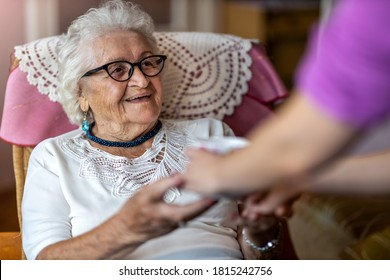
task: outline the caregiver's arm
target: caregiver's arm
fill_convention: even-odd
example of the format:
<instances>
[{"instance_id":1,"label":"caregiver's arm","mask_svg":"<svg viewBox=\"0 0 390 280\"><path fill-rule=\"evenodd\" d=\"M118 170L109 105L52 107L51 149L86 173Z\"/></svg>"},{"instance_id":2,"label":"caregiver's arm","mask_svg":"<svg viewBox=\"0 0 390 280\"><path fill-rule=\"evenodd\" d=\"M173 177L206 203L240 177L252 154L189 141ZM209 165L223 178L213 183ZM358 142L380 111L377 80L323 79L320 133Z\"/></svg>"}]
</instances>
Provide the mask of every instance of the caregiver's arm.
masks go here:
<instances>
[{"instance_id":1,"label":"caregiver's arm","mask_svg":"<svg viewBox=\"0 0 390 280\"><path fill-rule=\"evenodd\" d=\"M350 194L357 195L377 195L390 194L390 174L389 170L390 164L390 150L380 152L371 154L347 157L339 160L326 169L314 176L308 184L308 191L318 193Z\"/></svg>"},{"instance_id":2,"label":"caregiver's arm","mask_svg":"<svg viewBox=\"0 0 390 280\"><path fill-rule=\"evenodd\" d=\"M330 117L315 106L305 97L296 92L291 99L281 108L277 117L260 126L249 135L250 144L248 148L236 151L225 156L219 156L203 150L191 150L187 151L190 161L185 173L186 187L207 194L218 194L241 195L264 190L281 180L293 178L302 174L324 163L337 153L351 138L354 134L354 129Z\"/></svg>"}]
</instances>

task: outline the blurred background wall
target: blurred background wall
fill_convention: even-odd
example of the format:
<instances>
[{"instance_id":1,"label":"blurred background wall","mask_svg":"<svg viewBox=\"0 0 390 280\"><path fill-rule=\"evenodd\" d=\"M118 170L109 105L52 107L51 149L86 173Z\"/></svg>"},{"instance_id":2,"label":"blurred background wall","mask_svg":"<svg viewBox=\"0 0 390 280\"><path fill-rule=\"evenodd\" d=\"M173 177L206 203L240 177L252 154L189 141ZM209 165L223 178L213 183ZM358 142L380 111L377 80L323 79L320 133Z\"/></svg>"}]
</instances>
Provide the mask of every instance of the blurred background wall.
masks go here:
<instances>
[{"instance_id":1,"label":"blurred background wall","mask_svg":"<svg viewBox=\"0 0 390 280\"><path fill-rule=\"evenodd\" d=\"M263 43L271 60L287 87L291 87L292 74L303 51L308 31L311 25L318 19L320 0L255 0L249 1L227 0L135 0L133 2L140 4L154 18L157 30L164 31L197 31L230 33L244 37L258 40ZM102 0L0 0L0 32L1 36L0 51L0 116L1 116L11 54L15 45L22 44L42 37L59 34L65 31L71 21L92 7L97 7ZM13 190L14 184L12 165L11 145L0 141L0 194L5 191Z\"/></svg>"}]
</instances>

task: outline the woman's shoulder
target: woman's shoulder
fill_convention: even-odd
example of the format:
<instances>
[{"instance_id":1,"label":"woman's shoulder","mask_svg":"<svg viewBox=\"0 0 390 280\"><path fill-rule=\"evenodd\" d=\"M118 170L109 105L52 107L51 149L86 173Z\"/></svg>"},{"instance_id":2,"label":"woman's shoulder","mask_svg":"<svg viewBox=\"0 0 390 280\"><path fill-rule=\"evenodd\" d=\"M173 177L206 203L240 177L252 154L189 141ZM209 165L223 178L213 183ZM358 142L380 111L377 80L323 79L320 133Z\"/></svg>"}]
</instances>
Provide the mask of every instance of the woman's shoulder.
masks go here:
<instances>
[{"instance_id":1,"label":"woman's shoulder","mask_svg":"<svg viewBox=\"0 0 390 280\"><path fill-rule=\"evenodd\" d=\"M48 138L39 143L33 150L34 154L43 152L44 151L49 149L49 150L57 146L59 142L68 139L70 139L81 136L83 133L80 129L76 129L54 137Z\"/></svg>"},{"instance_id":2,"label":"woman's shoulder","mask_svg":"<svg viewBox=\"0 0 390 280\"><path fill-rule=\"evenodd\" d=\"M199 118L201 119L187 120L162 120L168 126L175 127L188 133L194 136L206 138L213 136L232 136L233 133L230 127L222 121L214 118Z\"/></svg>"}]
</instances>

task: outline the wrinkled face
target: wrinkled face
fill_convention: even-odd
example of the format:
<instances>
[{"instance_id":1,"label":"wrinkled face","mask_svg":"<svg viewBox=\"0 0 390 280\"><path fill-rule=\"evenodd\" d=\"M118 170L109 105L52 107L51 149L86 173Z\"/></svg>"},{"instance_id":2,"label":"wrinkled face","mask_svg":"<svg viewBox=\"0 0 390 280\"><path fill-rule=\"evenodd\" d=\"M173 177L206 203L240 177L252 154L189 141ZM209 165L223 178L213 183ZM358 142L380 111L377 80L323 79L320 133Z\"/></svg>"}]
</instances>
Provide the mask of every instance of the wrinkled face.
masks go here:
<instances>
[{"instance_id":1,"label":"wrinkled face","mask_svg":"<svg viewBox=\"0 0 390 280\"><path fill-rule=\"evenodd\" d=\"M147 77L142 74L138 67L135 67L134 72L129 80L124 82L119 82L112 79L105 70L99 71L90 76L84 77L80 79L79 84L81 92L79 97L81 109L85 111L89 108L92 111L95 122L99 125L103 125L126 126L135 124L146 125L153 123L158 119L161 110L162 102L162 87L161 74L154 77ZM87 51L91 52L96 61L93 67L96 68L108 63L115 61L127 61L135 63L146 57L154 54L148 41L141 35L132 31L114 31L90 41L90 45L86 46Z\"/></svg>"}]
</instances>

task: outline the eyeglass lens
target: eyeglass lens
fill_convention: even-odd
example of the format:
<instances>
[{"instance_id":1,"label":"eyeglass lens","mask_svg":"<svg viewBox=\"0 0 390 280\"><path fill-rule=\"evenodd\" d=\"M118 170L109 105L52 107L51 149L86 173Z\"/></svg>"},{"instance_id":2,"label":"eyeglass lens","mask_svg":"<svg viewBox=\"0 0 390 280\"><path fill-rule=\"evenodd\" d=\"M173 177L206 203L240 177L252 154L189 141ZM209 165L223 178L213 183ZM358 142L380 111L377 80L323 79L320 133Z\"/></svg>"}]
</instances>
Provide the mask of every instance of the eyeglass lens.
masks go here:
<instances>
[{"instance_id":1,"label":"eyeglass lens","mask_svg":"<svg viewBox=\"0 0 390 280\"><path fill-rule=\"evenodd\" d=\"M131 64L129 62L123 61L115 62L107 66L107 71L110 76L114 79L118 81L125 81L129 79L132 75L134 71L134 66L138 66L142 73L146 76L152 77L158 75L161 71L164 65L164 58L160 56L150 56L152 57L147 57L143 59L137 63Z\"/></svg>"}]
</instances>

